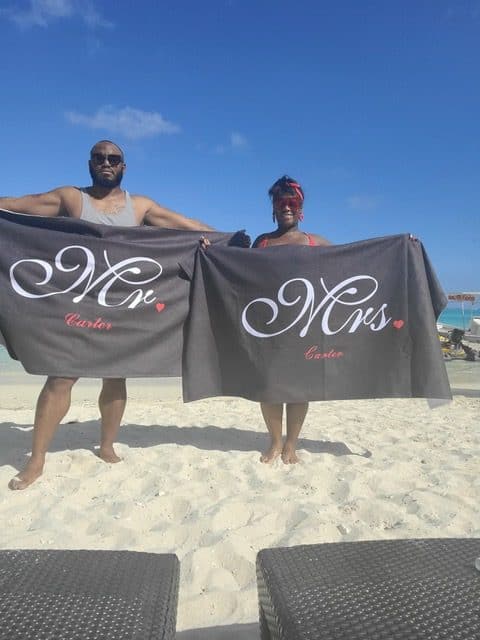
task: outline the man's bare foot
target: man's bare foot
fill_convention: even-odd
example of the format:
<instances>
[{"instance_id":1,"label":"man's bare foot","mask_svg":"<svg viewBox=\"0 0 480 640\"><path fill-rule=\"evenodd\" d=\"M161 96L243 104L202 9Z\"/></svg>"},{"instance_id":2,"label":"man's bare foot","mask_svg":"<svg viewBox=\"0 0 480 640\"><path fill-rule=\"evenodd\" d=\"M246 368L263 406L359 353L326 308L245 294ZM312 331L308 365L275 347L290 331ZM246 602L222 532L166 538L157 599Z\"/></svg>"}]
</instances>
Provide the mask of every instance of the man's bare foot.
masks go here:
<instances>
[{"instance_id":1,"label":"man's bare foot","mask_svg":"<svg viewBox=\"0 0 480 640\"><path fill-rule=\"evenodd\" d=\"M100 457L104 462L109 463L117 463L123 461L115 452L112 446L107 447L100 447L97 453L98 457Z\"/></svg>"},{"instance_id":2,"label":"man's bare foot","mask_svg":"<svg viewBox=\"0 0 480 640\"><path fill-rule=\"evenodd\" d=\"M271 464L274 460L278 458L282 452L282 444L277 445L273 445L265 452L261 455L260 460L263 463L267 464Z\"/></svg>"},{"instance_id":3,"label":"man's bare foot","mask_svg":"<svg viewBox=\"0 0 480 640\"><path fill-rule=\"evenodd\" d=\"M296 453L295 445L290 443L286 442L281 453L282 461L286 464L295 464L301 462Z\"/></svg>"},{"instance_id":4,"label":"man's bare foot","mask_svg":"<svg viewBox=\"0 0 480 640\"><path fill-rule=\"evenodd\" d=\"M42 475L43 469L43 464L34 463L30 460L22 471L18 473L15 477L10 480L8 487L12 490L21 490L25 489L34 482Z\"/></svg>"}]
</instances>

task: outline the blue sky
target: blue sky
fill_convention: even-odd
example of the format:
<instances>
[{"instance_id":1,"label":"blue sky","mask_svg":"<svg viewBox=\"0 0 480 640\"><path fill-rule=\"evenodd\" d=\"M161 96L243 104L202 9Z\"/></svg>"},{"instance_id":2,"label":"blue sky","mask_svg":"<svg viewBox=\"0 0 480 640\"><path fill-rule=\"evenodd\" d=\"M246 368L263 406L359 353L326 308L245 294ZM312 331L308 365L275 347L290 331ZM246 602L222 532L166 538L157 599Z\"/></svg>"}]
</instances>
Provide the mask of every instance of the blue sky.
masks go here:
<instances>
[{"instance_id":1,"label":"blue sky","mask_svg":"<svg viewBox=\"0 0 480 640\"><path fill-rule=\"evenodd\" d=\"M479 260L480 246L480 0L361 0L311 1L256 0L196 1L4 0L0 5L2 61L0 110L2 195L21 195L67 184L88 185L88 150L97 139L112 138L125 149L128 168L123 185L133 193L142 193L175 210L204 220L222 231L246 228L252 237L273 228L267 189L284 172L301 181L306 193L304 230L324 235L337 244L403 232L415 233L423 242L445 290L480 290Z\"/></svg>"}]
</instances>

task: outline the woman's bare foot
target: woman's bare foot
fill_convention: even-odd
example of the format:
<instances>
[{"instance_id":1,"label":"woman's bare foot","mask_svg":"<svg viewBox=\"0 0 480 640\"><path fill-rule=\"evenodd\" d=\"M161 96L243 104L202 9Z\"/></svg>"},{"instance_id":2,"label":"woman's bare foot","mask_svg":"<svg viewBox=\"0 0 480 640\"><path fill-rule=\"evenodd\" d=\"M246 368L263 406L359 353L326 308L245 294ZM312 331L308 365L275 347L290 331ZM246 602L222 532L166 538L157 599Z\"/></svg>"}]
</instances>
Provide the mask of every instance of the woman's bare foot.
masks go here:
<instances>
[{"instance_id":1,"label":"woman's bare foot","mask_svg":"<svg viewBox=\"0 0 480 640\"><path fill-rule=\"evenodd\" d=\"M296 454L296 450L295 445L286 441L281 453L282 461L286 464L295 464L300 462L300 460Z\"/></svg>"},{"instance_id":2,"label":"woman's bare foot","mask_svg":"<svg viewBox=\"0 0 480 640\"><path fill-rule=\"evenodd\" d=\"M265 452L261 455L260 459L261 463L270 464L281 455L282 451L282 444L281 442L278 444L272 444L270 448Z\"/></svg>"},{"instance_id":3,"label":"woman's bare foot","mask_svg":"<svg viewBox=\"0 0 480 640\"><path fill-rule=\"evenodd\" d=\"M25 489L34 482L42 475L44 464L33 461L30 459L23 470L10 480L8 487L12 490L21 490Z\"/></svg>"},{"instance_id":4,"label":"woman's bare foot","mask_svg":"<svg viewBox=\"0 0 480 640\"><path fill-rule=\"evenodd\" d=\"M123 460L114 452L113 446L101 446L98 451L97 454L101 459L107 463L117 463Z\"/></svg>"}]
</instances>

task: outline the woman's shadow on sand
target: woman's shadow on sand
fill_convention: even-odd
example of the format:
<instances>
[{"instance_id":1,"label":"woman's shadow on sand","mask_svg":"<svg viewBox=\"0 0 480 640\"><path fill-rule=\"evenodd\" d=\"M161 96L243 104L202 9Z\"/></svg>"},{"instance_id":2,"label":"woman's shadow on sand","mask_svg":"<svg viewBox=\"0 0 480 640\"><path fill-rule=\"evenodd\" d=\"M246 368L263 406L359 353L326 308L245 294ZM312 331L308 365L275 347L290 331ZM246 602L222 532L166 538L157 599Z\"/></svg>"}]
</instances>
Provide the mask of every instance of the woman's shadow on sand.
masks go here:
<instances>
[{"instance_id":1,"label":"woman's shadow on sand","mask_svg":"<svg viewBox=\"0 0 480 640\"><path fill-rule=\"evenodd\" d=\"M134 448L146 448L158 445L175 444L181 446L192 446L204 451L251 451L260 453L267 447L268 437L267 433L253 431L235 427L224 428L212 425L180 427L175 425L142 425L128 424L121 427L118 443ZM55 452L79 449L92 449L99 444L100 428L98 419L90 421L61 423L48 452ZM0 464L15 464L18 460L18 453L31 451L32 426L5 422L0 424L0 436L2 443L0 451ZM372 456L369 450L353 451L343 442L337 442L299 438L298 449L314 453L324 453L338 457L354 455L368 458ZM12 452L17 453L17 460L12 460Z\"/></svg>"}]
</instances>

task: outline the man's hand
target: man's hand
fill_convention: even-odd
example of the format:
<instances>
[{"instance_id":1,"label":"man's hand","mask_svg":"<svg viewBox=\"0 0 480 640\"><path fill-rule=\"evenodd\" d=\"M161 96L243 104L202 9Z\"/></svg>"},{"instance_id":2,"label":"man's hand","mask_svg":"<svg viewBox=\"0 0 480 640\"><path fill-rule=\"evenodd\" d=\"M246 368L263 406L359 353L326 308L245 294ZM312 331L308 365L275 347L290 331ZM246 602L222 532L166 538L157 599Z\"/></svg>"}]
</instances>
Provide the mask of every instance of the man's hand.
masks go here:
<instances>
[{"instance_id":1,"label":"man's hand","mask_svg":"<svg viewBox=\"0 0 480 640\"><path fill-rule=\"evenodd\" d=\"M251 244L251 240L249 235L244 232L246 231L242 230L232 235L228 243L228 246L234 246L244 248L249 248ZM201 248L205 250L211 245L210 241L206 236L201 236L199 240Z\"/></svg>"},{"instance_id":2,"label":"man's hand","mask_svg":"<svg viewBox=\"0 0 480 640\"><path fill-rule=\"evenodd\" d=\"M251 239L249 235L245 233L245 230L240 230L233 235L229 241L228 245L243 248L250 248L251 244Z\"/></svg>"}]
</instances>

